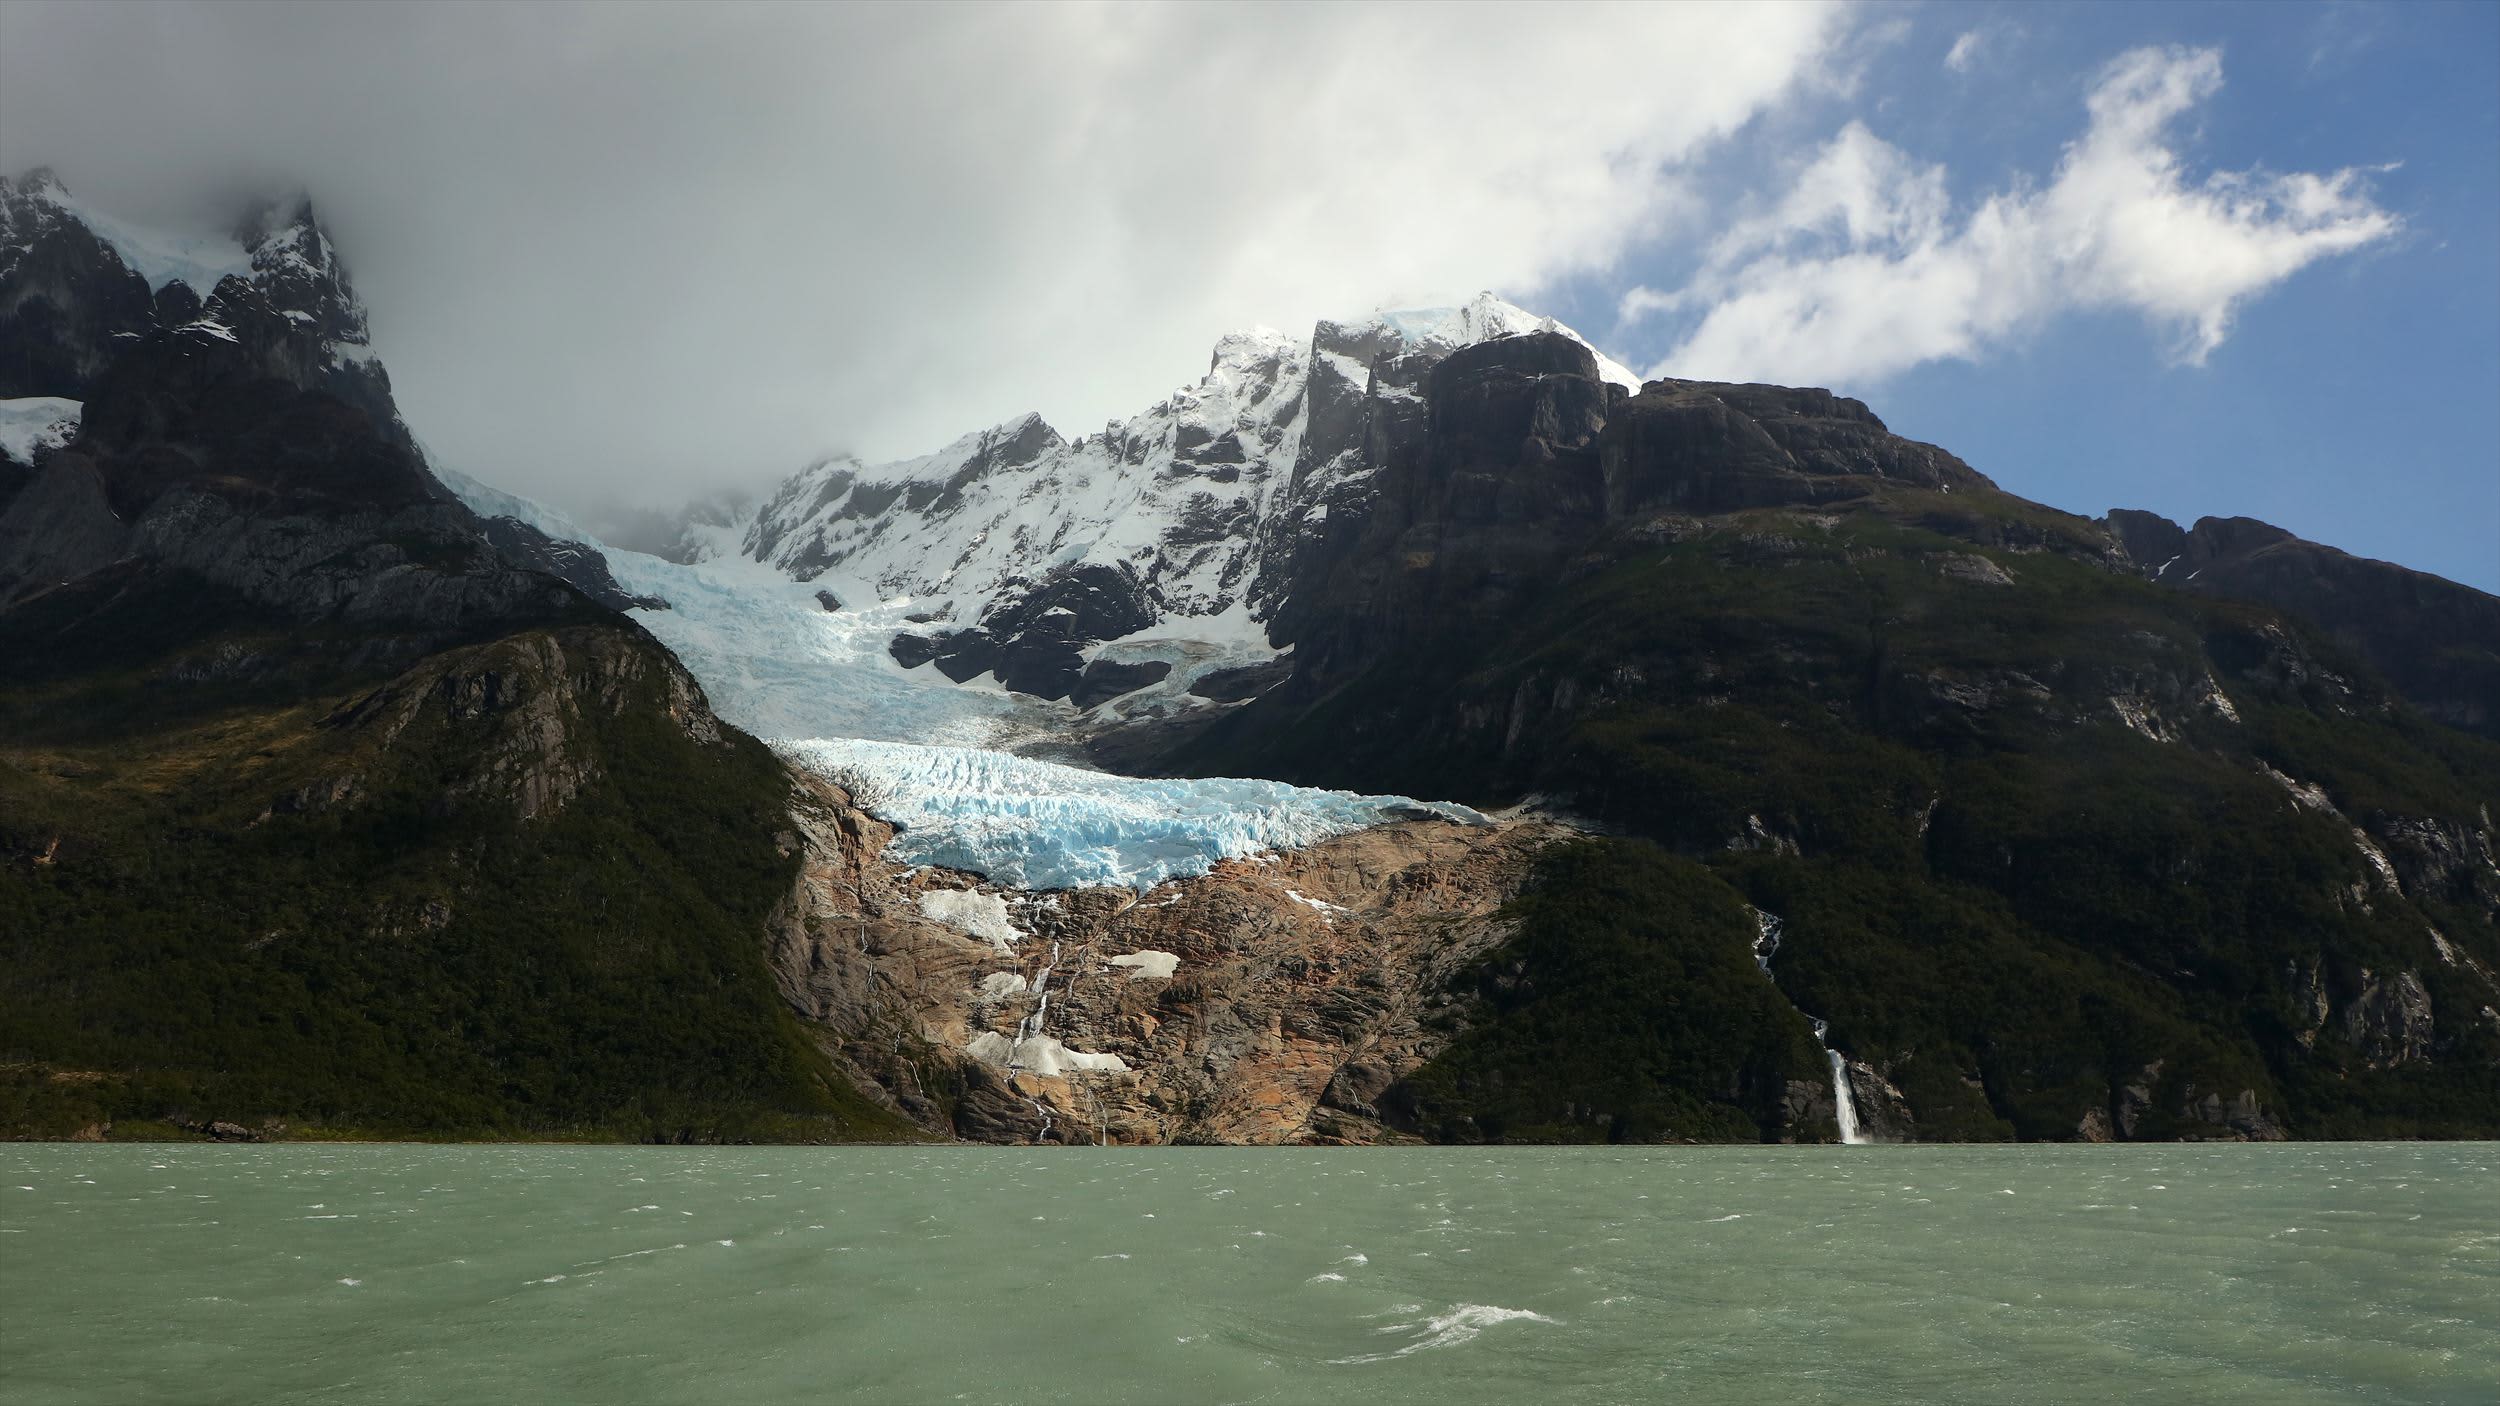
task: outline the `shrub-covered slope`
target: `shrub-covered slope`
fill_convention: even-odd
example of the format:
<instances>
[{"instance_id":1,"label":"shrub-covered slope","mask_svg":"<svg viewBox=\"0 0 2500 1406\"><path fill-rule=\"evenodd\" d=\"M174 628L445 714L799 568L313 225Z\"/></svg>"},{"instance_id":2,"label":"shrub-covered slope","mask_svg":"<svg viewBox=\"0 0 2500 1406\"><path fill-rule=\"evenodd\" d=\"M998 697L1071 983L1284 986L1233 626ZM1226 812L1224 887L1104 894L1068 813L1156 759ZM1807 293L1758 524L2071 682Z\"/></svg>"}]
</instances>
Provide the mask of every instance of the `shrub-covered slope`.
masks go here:
<instances>
[{"instance_id":1,"label":"shrub-covered slope","mask_svg":"<svg viewBox=\"0 0 2500 1406\"><path fill-rule=\"evenodd\" d=\"M1428 440L1384 475L1385 498L1359 548L1301 591L1297 677L1189 746L1182 767L1499 802L1541 792L1621 833L1605 871L1661 897L1613 904L1563 896L1588 882L1588 857L1558 860L1509 960L1516 988L1589 991L1588 1006L1703 981L1688 949L1708 933L1717 971L1737 972L1752 931L1726 916L1739 899L1786 921L1777 982L1856 1062L1868 1120L1895 1137L2488 1136L2500 1131L2500 871L2491 862L2500 746L2423 719L2363 666L2280 614L2148 583L2098 525L2012 498L1940 451L1892 438L1862 406L1814 392L1672 383L1609 398L1567 346L1518 338L1458 354L1435 375ZM1537 1020L1493 989L1487 1026L1415 1083L1419 1108L1544 1135L1576 1119L1586 1136L1721 1136L1729 1125L1694 1100L1740 1108L1767 1133L1785 1126L1754 1023L1715 1015L1716 1051L1669 1057L1671 1008L1610 1021Z\"/></svg>"},{"instance_id":2,"label":"shrub-covered slope","mask_svg":"<svg viewBox=\"0 0 2500 1406\"><path fill-rule=\"evenodd\" d=\"M187 576L145 574L0 616L0 649L33 666L0 699L0 1127L36 1135L216 1123L348 1134L800 1138L891 1134L898 1126L842 1083L774 995L761 934L795 874L787 773L760 744L717 723L677 664L638 630L615 620L541 626L430 654L405 670L344 666L371 637L265 616ZM143 622L182 609L217 623L178 641L149 640Z\"/></svg>"}]
</instances>

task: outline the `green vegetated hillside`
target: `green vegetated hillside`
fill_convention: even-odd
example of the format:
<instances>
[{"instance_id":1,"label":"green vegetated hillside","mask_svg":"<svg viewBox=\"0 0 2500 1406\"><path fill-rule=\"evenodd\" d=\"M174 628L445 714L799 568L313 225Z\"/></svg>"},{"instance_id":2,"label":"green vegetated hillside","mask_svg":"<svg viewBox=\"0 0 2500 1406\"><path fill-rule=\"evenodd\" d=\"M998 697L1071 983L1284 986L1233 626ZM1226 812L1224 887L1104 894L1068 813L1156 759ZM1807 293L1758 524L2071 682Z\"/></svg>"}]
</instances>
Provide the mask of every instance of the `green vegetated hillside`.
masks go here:
<instances>
[{"instance_id":1,"label":"green vegetated hillside","mask_svg":"<svg viewBox=\"0 0 2500 1406\"><path fill-rule=\"evenodd\" d=\"M20 1136L169 1136L220 1122L263 1135L817 1140L914 1135L840 1079L775 994L759 933L799 863L787 830L788 775L760 743L716 722L674 660L637 628L583 601L568 617L441 642L262 609L181 571L119 569L0 613L0 873L0 1132Z\"/></svg>"},{"instance_id":2,"label":"green vegetated hillside","mask_svg":"<svg viewBox=\"0 0 2500 1406\"><path fill-rule=\"evenodd\" d=\"M2271 611L2180 594L2109 567L2095 526L1984 488L1937 490L1866 480L1819 505L1652 516L1611 528L1538 581L1474 572L1410 551L1358 619L1320 620L1302 649L1359 637L1367 657L1255 704L1191 746L1183 768L1499 803L1543 793L1616 833L1556 855L1519 909L1521 937L1476 974L1480 1022L1404 1092L1417 1129L1433 1136L1507 1140L1804 1137L1797 1085L1829 1080L1813 1043L1764 1011L1748 905L1785 922L1775 970L1787 1002L1830 1020L1832 1044L1870 1067L1859 1100L1882 1135L1927 1138L2500 1135L2500 878L2488 855L2500 746L2420 719L2362 667Z\"/></svg>"}]
</instances>

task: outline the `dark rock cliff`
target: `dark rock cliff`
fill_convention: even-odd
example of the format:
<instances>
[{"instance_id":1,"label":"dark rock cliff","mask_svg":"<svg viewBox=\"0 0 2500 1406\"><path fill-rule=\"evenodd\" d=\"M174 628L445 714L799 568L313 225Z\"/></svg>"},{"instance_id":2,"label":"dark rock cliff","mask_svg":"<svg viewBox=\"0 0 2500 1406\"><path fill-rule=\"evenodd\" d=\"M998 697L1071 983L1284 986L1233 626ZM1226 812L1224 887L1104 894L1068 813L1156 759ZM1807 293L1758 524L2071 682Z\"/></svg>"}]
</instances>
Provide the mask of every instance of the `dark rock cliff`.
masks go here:
<instances>
[{"instance_id":1,"label":"dark rock cliff","mask_svg":"<svg viewBox=\"0 0 2500 1406\"><path fill-rule=\"evenodd\" d=\"M2203 518L2190 530L2152 513L2120 508L2104 519L2140 572L2163 586L2271 607L2312 625L2352 654L2366 661L2414 705L2436 720L2489 737L2500 737L2500 598L2400 565L2353 556L2249 518Z\"/></svg>"}]
</instances>

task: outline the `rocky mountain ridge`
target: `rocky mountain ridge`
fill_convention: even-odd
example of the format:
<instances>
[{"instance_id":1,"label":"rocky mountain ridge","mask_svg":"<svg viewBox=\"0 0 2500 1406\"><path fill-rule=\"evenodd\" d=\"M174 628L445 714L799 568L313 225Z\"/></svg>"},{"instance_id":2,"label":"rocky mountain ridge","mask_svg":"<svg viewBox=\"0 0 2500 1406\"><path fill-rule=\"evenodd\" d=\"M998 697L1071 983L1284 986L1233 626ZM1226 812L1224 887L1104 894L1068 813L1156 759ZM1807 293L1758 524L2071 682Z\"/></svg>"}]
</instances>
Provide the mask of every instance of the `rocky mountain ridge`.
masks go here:
<instances>
[{"instance_id":1,"label":"rocky mountain ridge","mask_svg":"<svg viewBox=\"0 0 2500 1406\"><path fill-rule=\"evenodd\" d=\"M852 601L910 599L924 628L897 641L896 657L912 668L929 662L959 682L990 674L1014 690L1056 700L1076 693L1093 645L1147 631L1175 639L1242 645L1246 664L1265 654L1264 624L1285 603L1307 551L1357 520L1370 498L1366 477L1390 446L1410 440L1421 426L1422 379L1443 356L1488 338L1542 330L1578 335L1486 294L1464 306L1318 323L1307 341L1262 329L1220 339L1205 377L1142 414L1070 442L1033 414L965 437L929 457L873 467L847 459L822 461L786 481L744 524L739 550ZM1607 361L1608 374L1631 384L1632 374Z\"/></svg>"},{"instance_id":2,"label":"rocky mountain ridge","mask_svg":"<svg viewBox=\"0 0 2500 1406\"><path fill-rule=\"evenodd\" d=\"M456 552L477 535L467 511L436 479L399 415L347 270L307 198L254 204L229 234L169 235L112 219L76 201L48 170L0 180L0 420L15 406L41 410L43 430L24 439L24 456L0 441L0 515L28 494L28 511L0 518L0 600L38 579L67 579L131 549L168 550L200 515L222 520L190 558L213 572L254 556L267 557L261 588L329 555L290 503L353 497L393 520L357 524L350 537L421 540ZM524 521L493 520L487 530L494 548L516 567L557 577L614 609L661 604L622 591L595 550L556 541ZM161 489L254 484L254 511L235 521L188 496L143 524ZM243 546L235 534L289 541ZM283 526L254 526L273 511Z\"/></svg>"},{"instance_id":3,"label":"rocky mountain ridge","mask_svg":"<svg viewBox=\"0 0 2500 1406\"><path fill-rule=\"evenodd\" d=\"M2489 737L2500 734L2500 598L2407 567L2353 556L2254 519L2206 517L2186 529L2153 513L2114 509L2103 519L2146 577L2174 588L2270 606L2312 624L2387 678L2415 706L2440 722Z\"/></svg>"}]
</instances>

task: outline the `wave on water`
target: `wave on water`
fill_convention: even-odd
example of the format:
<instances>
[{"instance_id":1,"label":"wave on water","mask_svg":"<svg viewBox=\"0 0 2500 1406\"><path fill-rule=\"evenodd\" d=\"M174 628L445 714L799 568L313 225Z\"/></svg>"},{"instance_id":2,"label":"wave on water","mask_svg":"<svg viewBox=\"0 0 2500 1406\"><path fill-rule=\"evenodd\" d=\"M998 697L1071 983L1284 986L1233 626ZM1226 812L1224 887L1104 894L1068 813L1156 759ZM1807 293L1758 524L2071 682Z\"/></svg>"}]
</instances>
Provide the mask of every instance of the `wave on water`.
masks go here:
<instances>
[{"instance_id":1,"label":"wave on water","mask_svg":"<svg viewBox=\"0 0 2500 1406\"><path fill-rule=\"evenodd\" d=\"M1332 1365L1355 1365L1392 1360L1428 1350L1462 1344L1477 1338L1485 1328L1501 1323L1522 1320L1558 1326L1560 1321L1529 1310L1464 1303L1420 1323L1399 1323L1373 1330L1380 1334L1412 1333L1417 1339L1393 1351L1330 1360Z\"/></svg>"}]
</instances>

